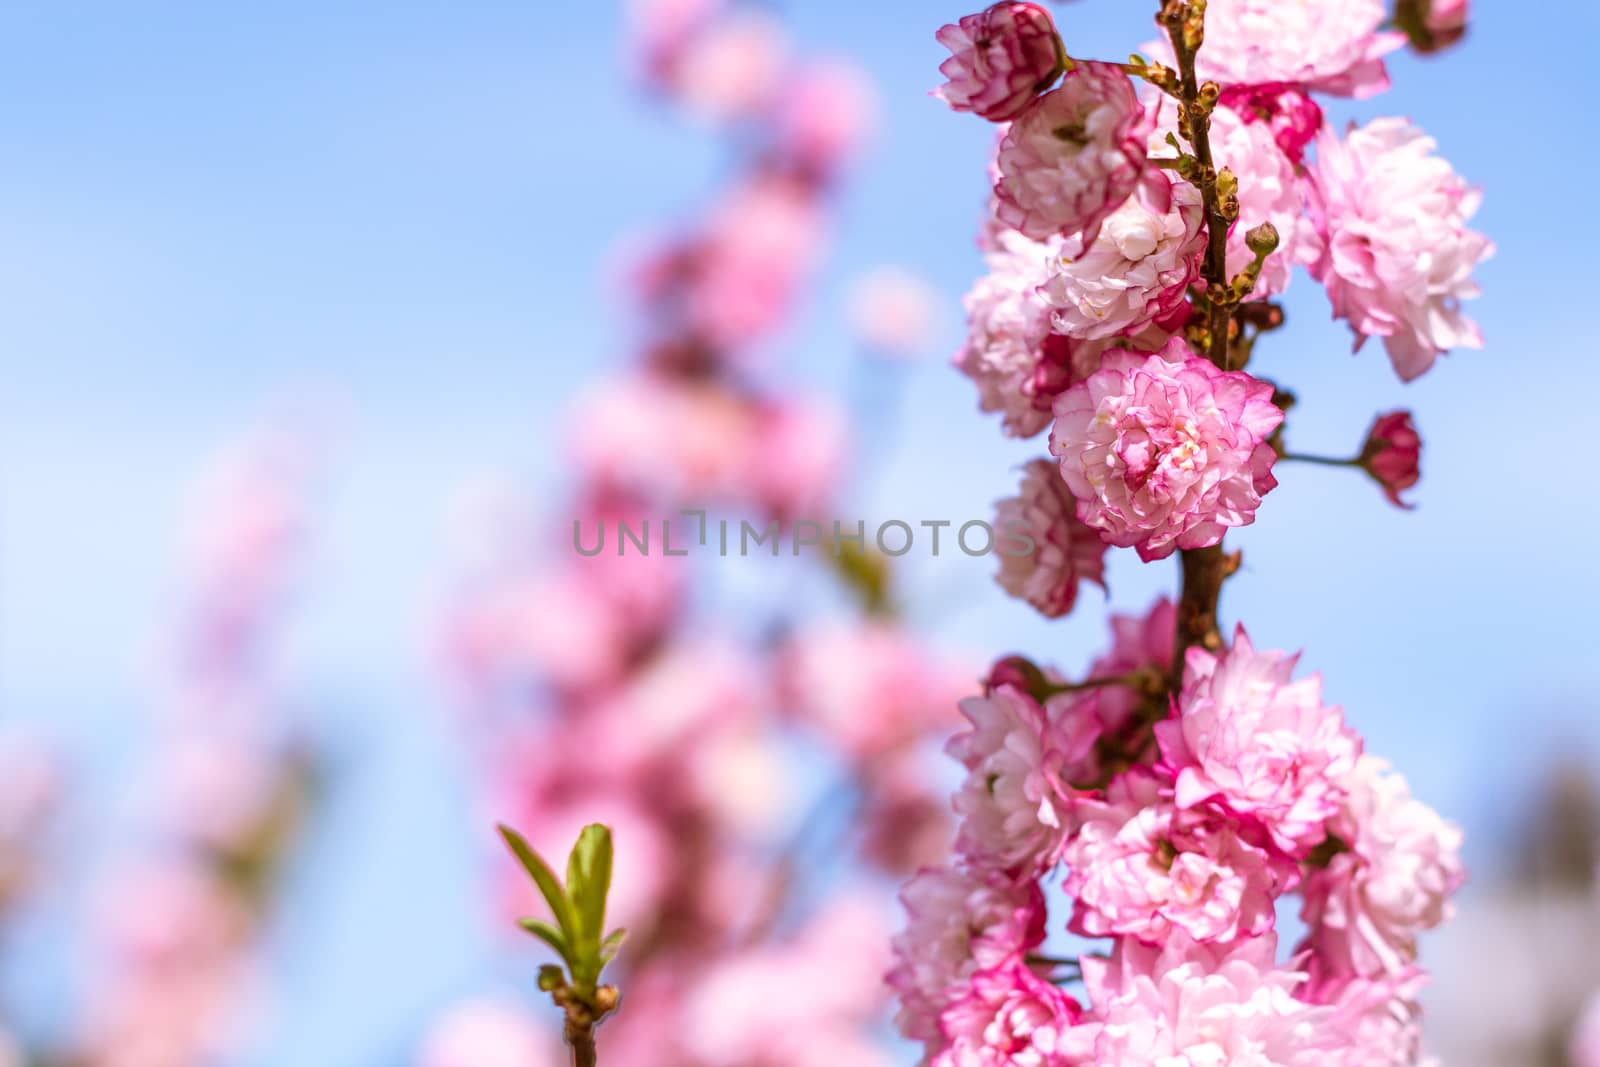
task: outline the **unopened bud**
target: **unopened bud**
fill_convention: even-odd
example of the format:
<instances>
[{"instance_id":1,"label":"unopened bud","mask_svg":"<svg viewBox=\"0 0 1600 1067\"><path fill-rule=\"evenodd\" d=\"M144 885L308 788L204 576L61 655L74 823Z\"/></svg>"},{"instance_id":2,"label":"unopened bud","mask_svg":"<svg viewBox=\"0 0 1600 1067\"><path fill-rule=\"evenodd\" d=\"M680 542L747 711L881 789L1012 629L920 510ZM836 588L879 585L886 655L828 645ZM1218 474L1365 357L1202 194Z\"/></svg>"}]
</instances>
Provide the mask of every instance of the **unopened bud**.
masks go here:
<instances>
[{"instance_id":1,"label":"unopened bud","mask_svg":"<svg viewBox=\"0 0 1600 1067\"><path fill-rule=\"evenodd\" d=\"M1279 247L1280 239L1278 231L1270 221L1266 221L1248 231L1245 236L1247 248L1256 256L1264 259L1275 251Z\"/></svg>"}]
</instances>

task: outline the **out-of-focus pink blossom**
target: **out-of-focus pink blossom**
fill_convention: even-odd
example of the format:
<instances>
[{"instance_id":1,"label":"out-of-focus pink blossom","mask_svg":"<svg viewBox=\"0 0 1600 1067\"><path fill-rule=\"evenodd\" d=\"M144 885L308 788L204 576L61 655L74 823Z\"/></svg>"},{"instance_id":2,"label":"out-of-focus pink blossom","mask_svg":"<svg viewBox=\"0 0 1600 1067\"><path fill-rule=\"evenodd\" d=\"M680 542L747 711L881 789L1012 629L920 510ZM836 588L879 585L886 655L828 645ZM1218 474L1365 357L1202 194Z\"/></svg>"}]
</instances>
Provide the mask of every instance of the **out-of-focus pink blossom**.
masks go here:
<instances>
[{"instance_id":1,"label":"out-of-focus pink blossom","mask_svg":"<svg viewBox=\"0 0 1600 1067\"><path fill-rule=\"evenodd\" d=\"M958 670L940 661L898 627L879 622L819 626L796 635L783 652L779 680L788 710L852 759L866 761L957 723L954 702L966 684Z\"/></svg>"},{"instance_id":2,"label":"out-of-focus pink blossom","mask_svg":"<svg viewBox=\"0 0 1600 1067\"><path fill-rule=\"evenodd\" d=\"M1455 347L1481 348L1483 339L1476 323L1461 313L1461 302L1480 293L1471 272L1495 250L1491 241L1467 226L1479 205L1480 195L1457 175L1448 162L1433 155L1435 142L1402 118L1382 118L1350 131L1343 140L1326 131L1319 139L1307 203L1315 231L1312 241L1312 274L1327 287L1336 317L1348 320L1357 335L1357 349L1369 337L1380 337L1399 376L1409 382L1428 370L1438 356Z\"/></svg>"},{"instance_id":3,"label":"out-of-focus pink blossom","mask_svg":"<svg viewBox=\"0 0 1600 1067\"><path fill-rule=\"evenodd\" d=\"M1056 462L1040 458L1024 466L1020 495L999 502L994 526L1006 539L1026 538L1032 542L1032 551L1001 552L997 582L1011 595L1030 603L1047 617L1056 618L1069 613L1077 599L1080 583L1091 582L1104 588L1104 543L1096 532L1077 520L1076 502L1061 478Z\"/></svg>"},{"instance_id":4,"label":"out-of-focus pink blossom","mask_svg":"<svg viewBox=\"0 0 1600 1067\"><path fill-rule=\"evenodd\" d=\"M1268 85L1230 86L1221 90L1220 103L1248 123L1264 123L1269 128L1280 151L1296 168L1304 164L1306 148L1315 140L1324 123L1323 110L1308 93L1292 85Z\"/></svg>"},{"instance_id":5,"label":"out-of-focus pink blossom","mask_svg":"<svg viewBox=\"0 0 1600 1067\"><path fill-rule=\"evenodd\" d=\"M929 346L938 314L939 297L922 277L902 268L887 267L876 269L864 275L853 285L850 298L850 317L853 328L862 345L872 353L896 359L910 359L923 354Z\"/></svg>"},{"instance_id":6,"label":"out-of-focus pink blossom","mask_svg":"<svg viewBox=\"0 0 1600 1067\"><path fill-rule=\"evenodd\" d=\"M1065 993L1023 965L1014 962L973 974L963 995L954 1000L940 1017L943 1048L929 1059L930 1067L1035 1067L1082 1062L1090 1048L1089 1033L1076 1027L1083 1014L1082 1006Z\"/></svg>"},{"instance_id":7,"label":"out-of-focus pink blossom","mask_svg":"<svg viewBox=\"0 0 1600 1067\"><path fill-rule=\"evenodd\" d=\"M745 487L746 451L752 431L750 410L738 395L717 385L676 382L657 375L641 374L609 382L579 399L569 449L580 472L591 483L637 491L647 498L697 502L737 499Z\"/></svg>"},{"instance_id":8,"label":"out-of-focus pink blossom","mask_svg":"<svg viewBox=\"0 0 1600 1067\"><path fill-rule=\"evenodd\" d=\"M722 4L724 0L628 0L627 11L629 49L635 55L644 75L659 84L666 84L681 61L682 52L697 30L707 23Z\"/></svg>"},{"instance_id":9,"label":"out-of-focus pink blossom","mask_svg":"<svg viewBox=\"0 0 1600 1067\"><path fill-rule=\"evenodd\" d=\"M1112 545L1135 547L1145 561L1168 557L1176 548L1191 549L1219 543L1226 529L1250 524L1263 495L1278 484L1270 471L1276 456L1266 440L1282 420L1282 412L1272 401L1273 387L1242 372L1224 372L1176 339L1156 356L1114 350L1103 358L1100 370L1059 397L1049 446L1078 504L1078 516Z\"/></svg>"},{"instance_id":10,"label":"out-of-focus pink blossom","mask_svg":"<svg viewBox=\"0 0 1600 1067\"><path fill-rule=\"evenodd\" d=\"M416 1067L557 1067L568 1059L552 1027L535 1018L530 1010L508 999L484 998L464 1002L453 1007L434 1023L424 1039Z\"/></svg>"},{"instance_id":11,"label":"out-of-focus pink blossom","mask_svg":"<svg viewBox=\"0 0 1600 1067\"><path fill-rule=\"evenodd\" d=\"M777 116L777 136L781 155L810 172L827 177L837 171L859 153L872 134L876 122L877 102L871 82L858 67L840 59L817 61L801 68L785 81Z\"/></svg>"},{"instance_id":12,"label":"out-of-focus pink blossom","mask_svg":"<svg viewBox=\"0 0 1600 1067\"><path fill-rule=\"evenodd\" d=\"M1600 1067L1600 993L1591 998L1572 1035L1570 1055L1574 1067Z\"/></svg>"},{"instance_id":13,"label":"out-of-focus pink blossom","mask_svg":"<svg viewBox=\"0 0 1600 1067\"><path fill-rule=\"evenodd\" d=\"M939 775L928 767L924 752L912 749L879 759L864 767L864 800L858 825L862 856L882 870L902 875L932 864L946 855L951 841L948 795L938 782Z\"/></svg>"},{"instance_id":14,"label":"out-of-focus pink blossom","mask_svg":"<svg viewBox=\"0 0 1600 1067\"><path fill-rule=\"evenodd\" d=\"M1399 493L1416 485L1420 478L1420 458L1422 442L1409 410L1398 410L1378 416L1369 430L1362 452L1362 465L1383 488L1388 499L1398 507L1407 508L1412 506L1402 501Z\"/></svg>"},{"instance_id":15,"label":"out-of-focus pink blossom","mask_svg":"<svg viewBox=\"0 0 1600 1067\"><path fill-rule=\"evenodd\" d=\"M1149 124L1128 76L1117 66L1093 62L1077 63L1058 87L1030 104L1014 121L1001 142L996 163L995 212L999 221L1039 241L1057 235L1082 235L1073 245L1078 249L1092 244L1102 225L1137 188L1146 165L1145 139Z\"/></svg>"},{"instance_id":16,"label":"out-of-focus pink blossom","mask_svg":"<svg viewBox=\"0 0 1600 1067\"><path fill-rule=\"evenodd\" d=\"M1467 33L1470 10L1470 0L1397 0L1395 22L1407 35L1413 48L1423 54L1430 54L1450 47L1460 42Z\"/></svg>"},{"instance_id":17,"label":"out-of-focus pink blossom","mask_svg":"<svg viewBox=\"0 0 1600 1067\"><path fill-rule=\"evenodd\" d=\"M1438 1061L1422 1056L1421 1009L1417 999L1426 981L1426 976L1414 969L1397 977L1378 980L1355 979L1345 983L1336 997L1328 1001L1333 1013L1330 1026L1347 1038L1349 1049L1343 1062L1356 1067L1437 1067ZM1302 999L1315 999L1307 989L1298 992Z\"/></svg>"},{"instance_id":18,"label":"out-of-focus pink blossom","mask_svg":"<svg viewBox=\"0 0 1600 1067\"><path fill-rule=\"evenodd\" d=\"M205 846L224 849L245 841L269 819L271 806L282 798L287 769L283 754L236 736L197 734L177 739L160 755L156 776L157 801L164 825L174 828L186 839Z\"/></svg>"},{"instance_id":19,"label":"out-of-focus pink blossom","mask_svg":"<svg viewBox=\"0 0 1600 1067\"><path fill-rule=\"evenodd\" d=\"M821 521L839 486L848 460L849 430L844 414L834 404L818 399L788 397L781 401L761 404L755 408L752 429L755 436L746 447L748 493L751 501L765 514L786 520L809 519Z\"/></svg>"},{"instance_id":20,"label":"out-of-focus pink blossom","mask_svg":"<svg viewBox=\"0 0 1600 1067\"><path fill-rule=\"evenodd\" d=\"M62 796L63 774L58 758L41 740L14 727L0 729L0 912L31 887L41 863L40 851L52 816Z\"/></svg>"},{"instance_id":21,"label":"out-of-focus pink blossom","mask_svg":"<svg viewBox=\"0 0 1600 1067\"><path fill-rule=\"evenodd\" d=\"M818 256L826 227L817 199L804 183L773 177L758 177L725 195L710 222L696 281L688 296L688 315L695 327L713 343L733 350L749 344L774 331L788 312L798 285L809 273Z\"/></svg>"},{"instance_id":22,"label":"out-of-focus pink blossom","mask_svg":"<svg viewBox=\"0 0 1600 1067\"><path fill-rule=\"evenodd\" d=\"M1183 307L1189 285L1195 280L1205 240L1199 191L1186 183L1176 184L1159 171L1142 183L1140 195L1130 197L1107 218L1096 239L1081 256L1059 255L1050 262L1050 277L1040 290L1053 310L1052 321L1055 330L1081 339L1103 339L1140 332L1152 323L1164 324Z\"/></svg>"},{"instance_id":23,"label":"out-of-focus pink blossom","mask_svg":"<svg viewBox=\"0 0 1600 1067\"><path fill-rule=\"evenodd\" d=\"M903 886L900 897L906 912L906 928L893 939L895 964L887 979L901 1000L897 1024L905 1035L924 1042L930 1055L941 1045L940 1013L963 992L973 973L1021 961L1025 953L1043 942L1045 935L1045 900L1036 882L1016 884L992 874L965 867L940 867L921 871Z\"/></svg>"},{"instance_id":24,"label":"out-of-focus pink blossom","mask_svg":"<svg viewBox=\"0 0 1600 1067\"><path fill-rule=\"evenodd\" d=\"M1205 40L1196 57L1197 75L1203 80L1215 80L1223 86L1288 84L1339 95L1366 98L1386 90L1390 82L1382 57L1404 44L1404 35L1383 29L1389 13L1383 0L1307 0L1293 3L1280 0L1210 0L1205 13ZM1146 47L1148 52L1162 61L1171 63L1171 44L1163 39Z\"/></svg>"},{"instance_id":25,"label":"out-of-focus pink blossom","mask_svg":"<svg viewBox=\"0 0 1600 1067\"><path fill-rule=\"evenodd\" d=\"M1279 849L1302 857L1328 835L1325 824L1342 810L1348 776L1356 769L1362 742L1345 724L1340 708L1323 705L1320 676L1292 679L1298 657L1277 651L1257 652L1241 626L1230 649L1219 656L1196 647L1188 651L1183 687L1174 718L1155 727L1165 767L1176 775L1175 800L1182 809L1210 804L1239 817L1258 821Z\"/></svg>"},{"instance_id":26,"label":"out-of-focus pink blossom","mask_svg":"<svg viewBox=\"0 0 1600 1067\"><path fill-rule=\"evenodd\" d=\"M1228 945L1198 944L1179 932L1158 947L1127 938L1118 942L1110 960L1084 959L1085 982L1101 1024L1091 1063L1133 1067L1174 1067L1178 1065L1250 1065L1254 1067L1323 1067L1333 1061L1329 1050L1343 1047L1341 1036L1329 1028L1331 1010L1305 1004L1293 996L1304 976L1276 967L1276 938L1269 933Z\"/></svg>"},{"instance_id":27,"label":"out-of-focus pink blossom","mask_svg":"<svg viewBox=\"0 0 1600 1067\"><path fill-rule=\"evenodd\" d=\"M1451 897L1466 879L1459 853L1463 833L1426 805L1413 798L1405 779L1375 757L1365 756L1340 784L1347 798L1329 830L1347 846L1309 879L1304 890L1311 972L1321 987L1352 976L1370 978L1403 976L1416 957L1416 934L1439 924L1451 915Z\"/></svg>"},{"instance_id":28,"label":"out-of-focus pink blossom","mask_svg":"<svg viewBox=\"0 0 1600 1067\"><path fill-rule=\"evenodd\" d=\"M780 22L767 12L743 6L709 20L683 42L670 75L670 88L689 113L708 122L723 123L755 118L764 112L776 97L787 62L788 44Z\"/></svg>"},{"instance_id":29,"label":"out-of-focus pink blossom","mask_svg":"<svg viewBox=\"0 0 1600 1067\"><path fill-rule=\"evenodd\" d=\"M962 820L956 842L957 850L980 866L1028 877L1054 862L1064 837L1069 802L1047 770L1045 710L1027 694L1012 687L1000 687L987 695L963 700L959 708L972 726L951 739L946 751L965 766L969 774L952 802Z\"/></svg>"},{"instance_id":30,"label":"out-of-focus pink blossom","mask_svg":"<svg viewBox=\"0 0 1600 1067\"><path fill-rule=\"evenodd\" d=\"M1084 800L1076 808L1077 828L1062 855L1068 872L1065 889L1076 901L1071 930L1090 937L1131 936L1157 945L1178 929L1197 941L1227 941L1260 935L1274 926L1273 901L1289 881L1293 870L1244 838L1242 828L1231 820L1173 806L1169 782L1146 770L1136 768L1113 783L1104 801Z\"/></svg>"},{"instance_id":31,"label":"out-of-focus pink blossom","mask_svg":"<svg viewBox=\"0 0 1600 1067\"><path fill-rule=\"evenodd\" d=\"M1010 121L1059 76L1065 64L1065 54L1048 10L1035 3L1002 1L939 29L935 38L953 54L939 66L948 81L934 94L956 111L970 111L994 122Z\"/></svg>"},{"instance_id":32,"label":"out-of-focus pink blossom","mask_svg":"<svg viewBox=\"0 0 1600 1067\"><path fill-rule=\"evenodd\" d=\"M864 895L846 891L828 903L792 940L727 955L708 973L696 977L678 1031L694 1062L711 1067L743 1067L747 1064L821 1064L807 1048L814 1042L842 1057L841 1064L878 1066L884 1062L860 1032L877 1013L881 1000L882 974L888 962L888 933L883 909Z\"/></svg>"}]
</instances>

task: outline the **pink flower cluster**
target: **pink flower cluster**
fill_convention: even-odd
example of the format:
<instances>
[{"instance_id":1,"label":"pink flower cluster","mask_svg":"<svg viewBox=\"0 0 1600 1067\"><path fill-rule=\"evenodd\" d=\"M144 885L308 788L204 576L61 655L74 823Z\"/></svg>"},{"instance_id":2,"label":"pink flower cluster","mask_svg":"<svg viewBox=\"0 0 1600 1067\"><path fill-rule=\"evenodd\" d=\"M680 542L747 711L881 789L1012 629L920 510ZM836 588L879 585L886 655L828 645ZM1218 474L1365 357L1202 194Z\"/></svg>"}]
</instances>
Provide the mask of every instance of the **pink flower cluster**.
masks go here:
<instances>
[{"instance_id":1,"label":"pink flower cluster","mask_svg":"<svg viewBox=\"0 0 1600 1067\"><path fill-rule=\"evenodd\" d=\"M997 663L986 694L962 703L972 727L949 746L968 774L953 803L961 819L953 862L916 875L902 893L908 924L897 940L890 980L900 997L899 1027L926 1047L924 1062L938 1067L1197 1063L1325 1064L1414 1063L1417 1043L1417 934L1444 921L1462 877L1459 831L1410 796L1404 781L1362 750L1339 710L1323 703L1319 678L1294 679L1295 656L1256 650L1242 629L1220 653L1190 650L1179 696L1169 704L1162 692L1172 645L1173 611L1163 603L1142 620L1118 620L1116 649L1078 687L1019 659ZM1041 885L1060 874L1072 905L1064 932L1111 940L1109 952L1081 958L1082 999L1065 992L1061 961L1041 950L1053 930ZM1308 934L1295 953L1280 957L1275 932L1278 901L1298 892Z\"/></svg>"}]
</instances>

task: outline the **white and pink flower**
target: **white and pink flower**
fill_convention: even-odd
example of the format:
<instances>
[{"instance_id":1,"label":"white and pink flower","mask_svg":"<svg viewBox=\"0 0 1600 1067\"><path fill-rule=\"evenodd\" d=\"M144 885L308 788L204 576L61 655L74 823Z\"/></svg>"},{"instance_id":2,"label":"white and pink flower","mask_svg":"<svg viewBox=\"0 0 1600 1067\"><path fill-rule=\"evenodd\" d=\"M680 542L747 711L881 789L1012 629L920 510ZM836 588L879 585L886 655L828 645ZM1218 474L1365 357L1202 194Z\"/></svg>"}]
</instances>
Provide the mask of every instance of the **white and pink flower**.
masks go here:
<instances>
[{"instance_id":1,"label":"white and pink flower","mask_svg":"<svg viewBox=\"0 0 1600 1067\"><path fill-rule=\"evenodd\" d=\"M934 93L955 111L969 111L992 121L1003 122L1013 119L1043 90L1059 76L1065 63L1064 51L1048 11L1036 3L1001 1L979 13L962 17L957 23L943 26L935 38L953 54L941 64L940 71L949 80Z\"/></svg>"},{"instance_id":2,"label":"white and pink flower","mask_svg":"<svg viewBox=\"0 0 1600 1067\"><path fill-rule=\"evenodd\" d=\"M1011 595L1028 602L1047 617L1054 618L1068 614L1077 600L1080 585L1088 581L1104 588L1104 545L1097 533L1076 518L1076 502L1059 475L1056 463L1041 458L1024 465L1020 495L1000 501L997 507L995 528L1010 537L1025 536L1033 542L1032 552L1001 553L997 582Z\"/></svg>"},{"instance_id":3,"label":"white and pink flower","mask_svg":"<svg viewBox=\"0 0 1600 1067\"><path fill-rule=\"evenodd\" d=\"M1207 806L1258 822L1278 848L1300 857L1326 840L1328 822L1339 815L1346 800L1346 784L1361 754L1361 739L1345 725L1341 709L1323 704L1320 676L1292 679L1298 656L1276 651L1257 652L1241 626L1230 649L1219 655L1197 648L1189 649L1182 692L1173 718L1155 727L1165 769L1176 775L1174 800L1183 809Z\"/></svg>"},{"instance_id":4,"label":"white and pink flower","mask_svg":"<svg viewBox=\"0 0 1600 1067\"><path fill-rule=\"evenodd\" d=\"M1103 222L1134 192L1146 167L1145 140L1149 126L1131 82L1119 67L1102 63L1076 63L1059 87L1034 101L1015 118L1000 144L997 160L998 179L995 186L995 214L1001 222L1039 241L1057 235L1082 235L1074 247L1091 245Z\"/></svg>"},{"instance_id":5,"label":"white and pink flower","mask_svg":"<svg viewBox=\"0 0 1600 1067\"><path fill-rule=\"evenodd\" d=\"M1175 549L1194 549L1219 543L1227 529L1251 523L1263 496L1278 484L1271 471L1276 455L1267 441L1284 417L1272 400L1273 387L1242 372L1224 372L1176 339L1155 356L1116 350L1104 356L1100 370L1059 397L1049 446L1078 504L1078 516L1113 546L1136 547L1145 561L1168 557Z\"/></svg>"},{"instance_id":6,"label":"white and pink flower","mask_svg":"<svg viewBox=\"0 0 1600 1067\"><path fill-rule=\"evenodd\" d=\"M957 850L980 866L1026 877L1053 863L1063 840L1070 803L1047 770L1045 710L1030 696L1011 686L1001 686L987 695L963 700L959 708L972 727L952 738L946 750L967 768L967 779L954 797L954 809L962 819L956 843Z\"/></svg>"},{"instance_id":7,"label":"white and pink flower","mask_svg":"<svg viewBox=\"0 0 1600 1067\"><path fill-rule=\"evenodd\" d=\"M1448 162L1432 154L1436 143L1404 119L1383 118L1351 131L1343 140L1325 131L1319 140L1309 188L1308 205L1314 228L1310 246L1313 275L1326 286L1336 317L1347 320L1357 335L1357 349L1369 337L1381 338L1398 375L1408 382L1432 367L1436 357L1458 347L1480 348L1483 340L1477 324L1462 313L1461 303L1480 294L1472 271L1495 251L1491 240L1467 227L1481 197L1456 174Z\"/></svg>"}]
</instances>

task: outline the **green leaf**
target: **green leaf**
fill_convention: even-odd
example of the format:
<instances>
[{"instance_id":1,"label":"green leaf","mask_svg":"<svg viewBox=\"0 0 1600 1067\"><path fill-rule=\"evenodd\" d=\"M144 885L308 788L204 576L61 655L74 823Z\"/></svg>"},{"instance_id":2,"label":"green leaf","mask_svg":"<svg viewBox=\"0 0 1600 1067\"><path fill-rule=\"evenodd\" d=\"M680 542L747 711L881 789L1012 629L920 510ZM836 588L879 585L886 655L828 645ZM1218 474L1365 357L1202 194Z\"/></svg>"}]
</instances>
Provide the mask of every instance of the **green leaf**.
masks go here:
<instances>
[{"instance_id":1,"label":"green leaf","mask_svg":"<svg viewBox=\"0 0 1600 1067\"><path fill-rule=\"evenodd\" d=\"M577 964L571 946L559 930L544 921L528 918L519 919L519 925L522 929L546 942L561 958L567 965L570 970L577 970Z\"/></svg>"},{"instance_id":2,"label":"green leaf","mask_svg":"<svg viewBox=\"0 0 1600 1067\"><path fill-rule=\"evenodd\" d=\"M617 954L627 934L626 928L619 928L609 933L600 946L600 961L603 966L611 961Z\"/></svg>"},{"instance_id":3,"label":"green leaf","mask_svg":"<svg viewBox=\"0 0 1600 1067\"><path fill-rule=\"evenodd\" d=\"M502 824L498 828L508 846L540 890L567 943L577 942L579 933L576 912L567 894L548 865L514 829Z\"/></svg>"},{"instance_id":4,"label":"green leaf","mask_svg":"<svg viewBox=\"0 0 1600 1067\"><path fill-rule=\"evenodd\" d=\"M592 947L597 956L604 931L604 918L612 874L613 848L609 828L600 824L590 824L583 829L569 859L568 887L581 924L585 949Z\"/></svg>"}]
</instances>

